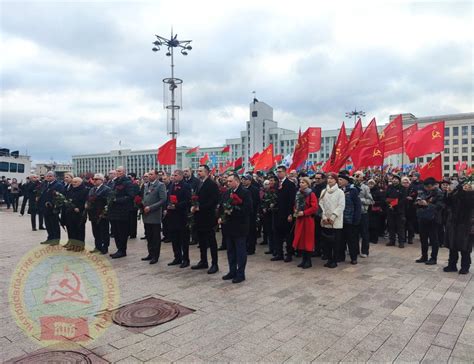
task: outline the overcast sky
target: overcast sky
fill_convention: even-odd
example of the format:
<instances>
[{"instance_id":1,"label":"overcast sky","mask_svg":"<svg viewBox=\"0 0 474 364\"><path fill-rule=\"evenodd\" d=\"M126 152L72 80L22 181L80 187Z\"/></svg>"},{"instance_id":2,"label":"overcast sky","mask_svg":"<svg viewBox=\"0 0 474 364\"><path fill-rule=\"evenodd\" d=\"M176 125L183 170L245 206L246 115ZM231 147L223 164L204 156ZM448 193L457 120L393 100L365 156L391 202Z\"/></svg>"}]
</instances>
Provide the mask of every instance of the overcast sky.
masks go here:
<instances>
[{"instance_id":1,"label":"overcast sky","mask_svg":"<svg viewBox=\"0 0 474 364\"><path fill-rule=\"evenodd\" d=\"M0 107L1 127L0 146L29 152L34 161L69 161L73 154L104 152L117 148L120 140L123 148L140 149L156 148L170 138L166 133L166 113L163 109L162 79L169 76L169 59L163 51L154 54L151 50L155 34L169 36L171 25L180 39L192 39L193 49L187 57L176 56L176 76L183 79L183 109L180 114L180 133L177 145L220 146L226 138L238 137L248 118L248 105L255 89L258 99L274 107L274 117L281 127L293 129L320 126L324 129L338 129L346 111L356 108L366 111L365 125L375 116L380 124L386 123L390 114L408 112L422 116L474 111L473 100L473 1L260 1L211 1L73 2L1 1L1 103Z\"/></svg>"}]
</instances>

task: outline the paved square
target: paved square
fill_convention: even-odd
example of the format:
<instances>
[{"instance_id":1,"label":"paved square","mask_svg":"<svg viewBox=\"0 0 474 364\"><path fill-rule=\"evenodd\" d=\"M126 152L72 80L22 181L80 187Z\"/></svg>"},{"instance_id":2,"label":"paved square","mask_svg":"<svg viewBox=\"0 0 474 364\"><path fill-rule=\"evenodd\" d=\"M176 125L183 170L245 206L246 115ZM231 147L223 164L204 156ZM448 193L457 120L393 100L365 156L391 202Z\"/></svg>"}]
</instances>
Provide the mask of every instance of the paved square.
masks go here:
<instances>
[{"instance_id":1,"label":"paved square","mask_svg":"<svg viewBox=\"0 0 474 364\"><path fill-rule=\"evenodd\" d=\"M172 259L171 244L163 244L160 262L155 266L139 260L146 255L146 241L137 239L129 240L128 257L111 261L118 277L121 292L120 305L152 296L182 304L195 312L165 324L136 333L114 324L97 340L86 346L95 354L110 362L132 363L137 362L329 362L459 362L472 363L474 359L474 285L472 274L443 273L442 268L447 260L447 250L442 247L437 266L413 263L420 253L418 242L403 249L384 246L384 242L372 246L369 259L359 258L359 265L341 264L335 269L324 268L321 260L313 258L313 268L305 270L296 267L300 259L291 263L271 262L260 245L257 254L248 258L246 281L237 285L222 281L221 276L227 272L226 252L219 252L220 273L213 275L200 271L166 266ZM22 216L0 209L0 272L2 309L0 313L0 361L6 361L41 348L21 331L10 314L8 296L11 274L21 257L46 237L45 231L31 232L29 216ZM200 251L194 246L190 246L191 263L197 263ZM89 224L86 236L90 243L92 237ZM139 221L139 236L143 236L143 227Z\"/></svg>"}]
</instances>

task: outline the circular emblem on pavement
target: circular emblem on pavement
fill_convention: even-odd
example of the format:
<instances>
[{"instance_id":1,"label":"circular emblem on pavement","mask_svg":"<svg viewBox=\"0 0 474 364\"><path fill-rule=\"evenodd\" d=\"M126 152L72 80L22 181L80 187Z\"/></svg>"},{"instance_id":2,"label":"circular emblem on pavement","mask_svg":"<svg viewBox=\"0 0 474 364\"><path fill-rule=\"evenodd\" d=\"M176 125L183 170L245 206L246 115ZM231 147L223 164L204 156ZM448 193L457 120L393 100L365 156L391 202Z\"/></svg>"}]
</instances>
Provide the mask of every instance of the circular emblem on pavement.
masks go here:
<instances>
[{"instance_id":1,"label":"circular emblem on pavement","mask_svg":"<svg viewBox=\"0 0 474 364\"><path fill-rule=\"evenodd\" d=\"M83 344L90 342L98 338L107 328L110 324L110 310L117 308L119 301L119 290L116 275L109 261L102 255L92 253L86 250L78 251L67 251L60 245L46 245L33 249L22 258L12 275L9 293L9 299L11 312L18 325L29 337L45 346L64 343Z\"/></svg>"}]
</instances>

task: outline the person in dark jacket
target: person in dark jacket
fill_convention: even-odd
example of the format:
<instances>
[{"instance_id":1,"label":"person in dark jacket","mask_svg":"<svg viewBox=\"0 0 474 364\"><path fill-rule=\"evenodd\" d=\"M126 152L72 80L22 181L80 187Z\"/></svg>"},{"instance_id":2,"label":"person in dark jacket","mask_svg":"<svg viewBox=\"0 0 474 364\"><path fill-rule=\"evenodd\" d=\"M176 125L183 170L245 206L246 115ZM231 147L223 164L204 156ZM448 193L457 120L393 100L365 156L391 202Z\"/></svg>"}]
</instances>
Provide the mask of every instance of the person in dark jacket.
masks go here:
<instances>
[{"instance_id":1,"label":"person in dark jacket","mask_svg":"<svg viewBox=\"0 0 474 364\"><path fill-rule=\"evenodd\" d=\"M438 233L439 247L447 247L446 240L446 236L447 214L447 210L446 206L448 194L449 189L451 181L448 179L443 179L440 183L440 187L442 194L444 207L440 213L440 220L438 226Z\"/></svg>"},{"instance_id":2,"label":"person in dark jacket","mask_svg":"<svg viewBox=\"0 0 474 364\"><path fill-rule=\"evenodd\" d=\"M167 223L168 232L172 243L174 255L174 260L168 264L169 266L176 265L180 265L180 268L188 267L190 263L189 258L189 239L186 239L186 230L190 231L187 225L188 213L190 209L191 201L191 189L188 184L183 181L183 170L175 170L173 174L173 180L168 197L168 205L165 218Z\"/></svg>"},{"instance_id":3,"label":"person in dark jacket","mask_svg":"<svg viewBox=\"0 0 474 364\"><path fill-rule=\"evenodd\" d=\"M107 216L110 222L117 249L117 252L110 255L113 259L121 258L126 256L128 238L129 234L129 228L130 212L133 208L135 193L135 189L130 179L126 176L124 167L121 166L116 169L117 176L114 181L113 188L109 197L107 212Z\"/></svg>"},{"instance_id":4,"label":"person in dark jacket","mask_svg":"<svg viewBox=\"0 0 474 364\"><path fill-rule=\"evenodd\" d=\"M439 246L437 224L440 220L441 216L441 212L444 205L442 192L436 187L437 182L434 178L430 177L424 180L424 189L418 193L418 196L415 202L417 209L417 215L420 235L421 249L421 257L415 261L418 263L424 263L428 265L432 265L437 264L437 258ZM431 245L431 256L428 260L428 246Z\"/></svg>"},{"instance_id":5,"label":"person in dark jacket","mask_svg":"<svg viewBox=\"0 0 474 364\"><path fill-rule=\"evenodd\" d=\"M38 208L43 214L47 232L47 240L42 242L41 244L48 244L55 245L59 244L60 236L60 230L59 215L61 207L57 199L58 194L64 194L64 189L63 184L56 180L56 176L54 172L51 171L46 174L45 179L38 202Z\"/></svg>"},{"instance_id":6,"label":"person in dark jacket","mask_svg":"<svg viewBox=\"0 0 474 364\"><path fill-rule=\"evenodd\" d=\"M67 249L78 251L84 249L85 241L85 204L87 200L88 192L81 178L76 177L71 180L69 191L65 192L65 196L68 202L63 208L63 211L61 215L61 224L66 226L68 237L68 244L66 244Z\"/></svg>"},{"instance_id":7,"label":"person in dark jacket","mask_svg":"<svg viewBox=\"0 0 474 364\"><path fill-rule=\"evenodd\" d=\"M93 237L94 235L95 250L101 252L101 254L107 254L110 242L109 225L105 211L109 194L111 190L108 186L104 184L104 176L101 174L95 174L93 178L95 186L89 190L86 206L87 214L91 222Z\"/></svg>"},{"instance_id":8,"label":"person in dark jacket","mask_svg":"<svg viewBox=\"0 0 474 364\"><path fill-rule=\"evenodd\" d=\"M345 195L345 206L343 216L343 221L342 242L340 249L338 262L345 262L345 255L346 245L349 250L351 260L351 264L357 264L358 248L358 225L360 224L361 214L361 202L359 196L359 190L351 184L350 176L344 173L338 174L338 182L339 186L343 191Z\"/></svg>"},{"instance_id":9,"label":"person in dark jacket","mask_svg":"<svg viewBox=\"0 0 474 364\"><path fill-rule=\"evenodd\" d=\"M244 188L246 188L250 193L252 201L252 207L250 212L249 227L249 232L247 236L247 255L251 255L255 254L257 237L257 214L259 210L260 206L260 193L258 188L253 183L253 178L251 174L246 174L241 178L241 182Z\"/></svg>"},{"instance_id":10,"label":"person in dark jacket","mask_svg":"<svg viewBox=\"0 0 474 364\"><path fill-rule=\"evenodd\" d=\"M38 175L30 175L30 181L26 185L21 208L20 213L23 216L25 212L26 204L28 201L28 208L27 213L30 214L31 220L31 226L33 231L36 231L36 217L38 214L39 222L39 230L45 230L43 223L43 214L39 210L37 205L38 201L42 188L42 184L39 180Z\"/></svg>"},{"instance_id":11,"label":"person in dark jacket","mask_svg":"<svg viewBox=\"0 0 474 364\"><path fill-rule=\"evenodd\" d=\"M184 168L183 171L183 181L189 185L192 194L196 194L199 187L201 183L200 179L194 176L192 168ZM192 225L186 232L185 238L189 243L191 245L196 245L198 241L198 234L196 229L196 225Z\"/></svg>"},{"instance_id":12,"label":"person in dark jacket","mask_svg":"<svg viewBox=\"0 0 474 364\"><path fill-rule=\"evenodd\" d=\"M223 280L228 280L232 279L232 283L241 283L246 279L245 275L245 271L247 259L247 254L246 241L249 230L249 221L252 202L250 192L241 185L240 178L237 174L232 174L227 179L229 189L224 196L224 202L220 212L225 219L219 218L222 227L225 232L227 241L227 252L229 268L229 273L223 276Z\"/></svg>"},{"instance_id":13,"label":"person in dark jacket","mask_svg":"<svg viewBox=\"0 0 474 364\"><path fill-rule=\"evenodd\" d=\"M210 170L207 165L200 165L198 171L198 175L202 183L198 187L196 192L192 197L193 200L191 210L194 215L194 227L197 233L200 251L200 261L190 269L208 269L207 249L210 248L211 256L211 266L207 272L209 274L213 274L219 271L218 262L218 256L217 243L215 234L215 230L217 223L216 211L219 200L219 189L217 185L209 176Z\"/></svg>"},{"instance_id":14,"label":"person in dark jacket","mask_svg":"<svg viewBox=\"0 0 474 364\"><path fill-rule=\"evenodd\" d=\"M131 211L130 209L129 222L129 238L134 240L137 236L137 220L138 208L133 203ZM140 189L139 182L136 178L136 173L131 173L127 174L130 179L132 183L134 197L140 194Z\"/></svg>"},{"instance_id":15,"label":"person in dark jacket","mask_svg":"<svg viewBox=\"0 0 474 364\"><path fill-rule=\"evenodd\" d=\"M374 200L374 204L370 206L368 211L369 217L369 241L373 244L377 244L378 242L380 226L383 222L383 215L386 208L386 204L385 200L386 196L385 190L376 184L375 180L371 179L368 182L371 194Z\"/></svg>"},{"instance_id":16,"label":"person in dark jacket","mask_svg":"<svg viewBox=\"0 0 474 364\"><path fill-rule=\"evenodd\" d=\"M454 190L450 190L446 199L448 210L446 233L446 242L449 249L449 258L448 265L443 270L446 272L456 272L459 253L461 256L461 267L458 274L465 274L469 273L471 262L471 254L474 241L474 192L469 181L459 185Z\"/></svg>"},{"instance_id":17,"label":"person in dark jacket","mask_svg":"<svg viewBox=\"0 0 474 364\"><path fill-rule=\"evenodd\" d=\"M387 212L387 222L389 234L389 242L385 245L390 246L395 246L396 239L398 238L399 248L404 248L405 242L405 225L406 221L405 208L407 194L407 190L400 184L402 178L398 175L393 173L392 183L387 187L386 200L388 209Z\"/></svg>"},{"instance_id":18,"label":"person in dark jacket","mask_svg":"<svg viewBox=\"0 0 474 364\"><path fill-rule=\"evenodd\" d=\"M277 168L277 173L279 181L279 185L277 187L277 209L275 212L274 228L275 226L275 251L276 255L270 261L279 261L284 259L285 262L291 262L293 253L292 241L291 236L292 224L290 219L293 213L296 193L296 186L294 182L290 181L287 177L287 170L285 166L282 165ZM286 257L283 259L283 243L286 242Z\"/></svg>"},{"instance_id":19,"label":"person in dark jacket","mask_svg":"<svg viewBox=\"0 0 474 364\"><path fill-rule=\"evenodd\" d=\"M315 250L313 256L318 257L322 256L325 249L322 244L323 244L324 239L321 238L321 232L322 230L318 228L321 224L321 212L319 208L317 213L315 215L315 226L317 227L315 230ZM314 182L312 188L312 190L315 194L319 202L322 191L326 189L327 185L326 176L323 172L316 172L314 178Z\"/></svg>"}]
</instances>

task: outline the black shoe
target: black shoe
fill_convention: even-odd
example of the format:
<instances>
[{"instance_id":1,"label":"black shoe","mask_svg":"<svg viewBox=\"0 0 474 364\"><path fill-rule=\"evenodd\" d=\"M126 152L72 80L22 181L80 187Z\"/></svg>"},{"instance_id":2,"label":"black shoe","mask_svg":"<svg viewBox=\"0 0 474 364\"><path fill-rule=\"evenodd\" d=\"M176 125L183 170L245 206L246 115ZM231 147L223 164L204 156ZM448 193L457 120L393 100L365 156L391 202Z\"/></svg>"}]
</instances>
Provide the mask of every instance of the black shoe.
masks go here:
<instances>
[{"instance_id":1,"label":"black shoe","mask_svg":"<svg viewBox=\"0 0 474 364\"><path fill-rule=\"evenodd\" d=\"M218 251L223 251L227 250L226 247L220 246L218 249Z\"/></svg>"},{"instance_id":2,"label":"black shoe","mask_svg":"<svg viewBox=\"0 0 474 364\"><path fill-rule=\"evenodd\" d=\"M52 242L50 240L46 240L39 243L42 245L49 244Z\"/></svg>"},{"instance_id":3,"label":"black shoe","mask_svg":"<svg viewBox=\"0 0 474 364\"><path fill-rule=\"evenodd\" d=\"M152 260L152 258L149 254L148 256L140 259L143 261L147 261Z\"/></svg>"},{"instance_id":4,"label":"black shoe","mask_svg":"<svg viewBox=\"0 0 474 364\"><path fill-rule=\"evenodd\" d=\"M349 262L353 265L356 265L358 263L357 260L351 260L351 262Z\"/></svg>"},{"instance_id":5,"label":"black shoe","mask_svg":"<svg viewBox=\"0 0 474 364\"><path fill-rule=\"evenodd\" d=\"M147 238L148 237L144 236L139 239L141 240L146 240Z\"/></svg>"},{"instance_id":6,"label":"black shoe","mask_svg":"<svg viewBox=\"0 0 474 364\"><path fill-rule=\"evenodd\" d=\"M437 264L437 260L432 258L429 259L429 260L424 263L427 265L435 265Z\"/></svg>"},{"instance_id":7,"label":"black shoe","mask_svg":"<svg viewBox=\"0 0 474 364\"><path fill-rule=\"evenodd\" d=\"M413 244L413 241L408 241L408 244Z\"/></svg>"},{"instance_id":8,"label":"black shoe","mask_svg":"<svg viewBox=\"0 0 474 364\"><path fill-rule=\"evenodd\" d=\"M234 279L234 275L233 275L230 273L227 274L222 277L223 280L229 280Z\"/></svg>"},{"instance_id":9,"label":"black shoe","mask_svg":"<svg viewBox=\"0 0 474 364\"><path fill-rule=\"evenodd\" d=\"M272 261L279 261L283 260L283 257L278 255L270 259Z\"/></svg>"},{"instance_id":10,"label":"black shoe","mask_svg":"<svg viewBox=\"0 0 474 364\"><path fill-rule=\"evenodd\" d=\"M323 254L321 257L321 260L325 261L328 260L328 257Z\"/></svg>"},{"instance_id":11,"label":"black shoe","mask_svg":"<svg viewBox=\"0 0 474 364\"><path fill-rule=\"evenodd\" d=\"M37 229L36 228L32 228L32 231L37 231Z\"/></svg>"},{"instance_id":12,"label":"black shoe","mask_svg":"<svg viewBox=\"0 0 474 364\"><path fill-rule=\"evenodd\" d=\"M255 251L249 251L248 250L247 255L254 255L255 253Z\"/></svg>"},{"instance_id":13,"label":"black shoe","mask_svg":"<svg viewBox=\"0 0 474 364\"><path fill-rule=\"evenodd\" d=\"M445 272L456 272L458 271L456 266L453 266L449 265L443 268L444 273Z\"/></svg>"},{"instance_id":14,"label":"black shoe","mask_svg":"<svg viewBox=\"0 0 474 364\"><path fill-rule=\"evenodd\" d=\"M191 269L195 270L204 269L210 268L209 267L207 262L203 262L201 261L199 262L198 263L198 264L191 266Z\"/></svg>"},{"instance_id":15,"label":"black shoe","mask_svg":"<svg viewBox=\"0 0 474 364\"><path fill-rule=\"evenodd\" d=\"M46 230L45 227L41 226L40 225L39 230Z\"/></svg>"},{"instance_id":16,"label":"black shoe","mask_svg":"<svg viewBox=\"0 0 474 364\"><path fill-rule=\"evenodd\" d=\"M180 265L182 263L181 260L174 259L172 262L168 263L168 266Z\"/></svg>"},{"instance_id":17,"label":"black shoe","mask_svg":"<svg viewBox=\"0 0 474 364\"><path fill-rule=\"evenodd\" d=\"M193 245L197 245L197 241L191 241L189 244L190 246Z\"/></svg>"},{"instance_id":18,"label":"black shoe","mask_svg":"<svg viewBox=\"0 0 474 364\"><path fill-rule=\"evenodd\" d=\"M306 259L303 259L300 264L297 265L297 267L302 268L304 265L306 261L304 260Z\"/></svg>"},{"instance_id":19,"label":"black shoe","mask_svg":"<svg viewBox=\"0 0 474 364\"><path fill-rule=\"evenodd\" d=\"M232 278L232 283L236 284L245 281L245 278L239 277L237 279L237 277L233 279Z\"/></svg>"},{"instance_id":20,"label":"black shoe","mask_svg":"<svg viewBox=\"0 0 474 364\"><path fill-rule=\"evenodd\" d=\"M185 268L189 266L190 265L190 261L189 260L185 260L181 263L180 268Z\"/></svg>"},{"instance_id":21,"label":"black shoe","mask_svg":"<svg viewBox=\"0 0 474 364\"><path fill-rule=\"evenodd\" d=\"M303 263L302 269L307 269L311 267L312 267L312 263L310 259L307 259L304 264Z\"/></svg>"},{"instance_id":22,"label":"black shoe","mask_svg":"<svg viewBox=\"0 0 474 364\"><path fill-rule=\"evenodd\" d=\"M264 254L269 255L267 254L271 254L274 252L270 251L265 251Z\"/></svg>"},{"instance_id":23,"label":"black shoe","mask_svg":"<svg viewBox=\"0 0 474 364\"><path fill-rule=\"evenodd\" d=\"M215 264L211 265L211 266L207 272L207 274L214 274L218 272L219 270L218 265Z\"/></svg>"},{"instance_id":24,"label":"black shoe","mask_svg":"<svg viewBox=\"0 0 474 364\"><path fill-rule=\"evenodd\" d=\"M152 258L149 262L149 264L156 264L158 262L158 258Z\"/></svg>"},{"instance_id":25,"label":"black shoe","mask_svg":"<svg viewBox=\"0 0 474 364\"><path fill-rule=\"evenodd\" d=\"M386 246L395 246L395 243L393 242L388 242L390 243L386 243Z\"/></svg>"},{"instance_id":26,"label":"black shoe","mask_svg":"<svg viewBox=\"0 0 474 364\"><path fill-rule=\"evenodd\" d=\"M104 255L108 253L108 248L103 248L105 249L100 250L101 254Z\"/></svg>"},{"instance_id":27,"label":"black shoe","mask_svg":"<svg viewBox=\"0 0 474 364\"><path fill-rule=\"evenodd\" d=\"M337 263L335 262L331 262L330 264L329 262L328 268L336 268L337 267Z\"/></svg>"},{"instance_id":28,"label":"black shoe","mask_svg":"<svg viewBox=\"0 0 474 364\"><path fill-rule=\"evenodd\" d=\"M402 243L400 243L399 246L399 248L404 248L404 244Z\"/></svg>"},{"instance_id":29,"label":"black shoe","mask_svg":"<svg viewBox=\"0 0 474 364\"><path fill-rule=\"evenodd\" d=\"M129 236L129 239L136 239L136 235L134 236Z\"/></svg>"},{"instance_id":30,"label":"black shoe","mask_svg":"<svg viewBox=\"0 0 474 364\"><path fill-rule=\"evenodd\" d=\"M463 267L459 270L459 274L460 274L464 275L469 273L469 268Z\"/></svg>"},{"instance_id":31,"label":"black shoe","mask_svg":"<svg viewBox=\"0 0 474 364\"><path fill-rule=\"evenodd\" d=\"M110 255L112 259L117 259L119 258L126 257L126 253L118 251L115 253Z\"/></svg>"},{"instance_id":32,"label":"black shoe","mask_svg":"<svg viewBox=\"0 0 474 364\"><path fill-rule=\"evenodd\" d=\"M285 263L291 262L292 261L292 257L291 255L287 255L284 260Z\"/></svg>"},{"instance_id":33,"label":"black shoe","mask_svg":"<svg viewBox=\"0 0 474 364\"><path fill-rule=\"evenodd\" d=\"M422 257L418 259L414 262L419 263L424 263L428 261L429 260L425 257Z\"/></svg>"},{"instance_id":34,"label":"black shoe","mask_svg":"<svg viewBox=\"0 0 474 364\"><path fill-rule=\"evenodd\" d=\"M263 241L260 243L258 244L260 245L267 245L267 242Z\"/></svg>"}]
</instances>

